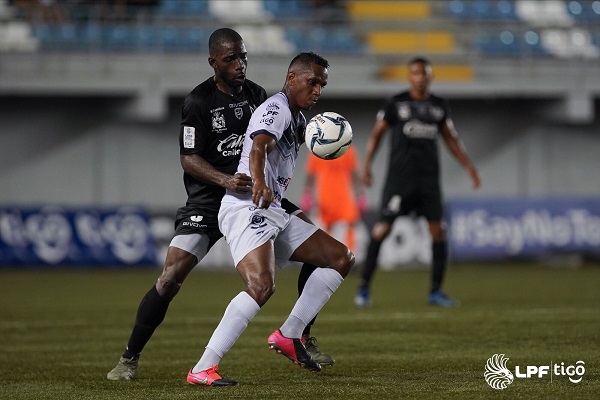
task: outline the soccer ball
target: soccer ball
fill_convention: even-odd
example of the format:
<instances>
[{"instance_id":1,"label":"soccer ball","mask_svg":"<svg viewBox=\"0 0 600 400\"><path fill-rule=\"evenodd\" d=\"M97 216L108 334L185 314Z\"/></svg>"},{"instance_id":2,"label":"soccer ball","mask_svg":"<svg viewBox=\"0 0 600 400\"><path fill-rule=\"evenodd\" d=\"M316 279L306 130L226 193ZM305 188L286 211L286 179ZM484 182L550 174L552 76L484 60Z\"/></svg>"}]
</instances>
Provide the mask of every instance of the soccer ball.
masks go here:
<instances>
[{"instance_id":1,"label":"soccer ball","mask_svg":"<svg viewBox=\"0 0 600 400\"><path fill-rule=\"evenodd\" d=\"M338 158L344 154L351 145L353 136L351 127L348 121L342 116L334 112L325 112L315 116L308 122L305 133L305 142L310 152L321 159L330 160Z\"/></svg>"}]
</instances>

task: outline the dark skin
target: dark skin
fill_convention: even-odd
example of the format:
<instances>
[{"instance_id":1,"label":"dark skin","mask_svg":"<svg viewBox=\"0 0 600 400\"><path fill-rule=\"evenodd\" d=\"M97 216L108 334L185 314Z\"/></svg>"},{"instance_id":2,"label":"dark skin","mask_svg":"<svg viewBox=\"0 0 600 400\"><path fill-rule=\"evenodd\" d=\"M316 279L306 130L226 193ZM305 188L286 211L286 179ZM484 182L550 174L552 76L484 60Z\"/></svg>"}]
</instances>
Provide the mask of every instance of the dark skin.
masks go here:
<instances>
[{"instance_id":1,"label":"dark skin","mask_svg":"<svg viewBox=\"0 0 600 400\"><path fill-rule=\"evenodd\" d=\"M247 52L243 41L224 42L217 50L210 53L208 61L214 71L214 78L217 88L224 93L234 96L241 94L246 76L247 60ZM237 193L246 193L250 191L252 184L252 179L244 174L230 175L219 171L198 154L180 155L180 162L185 172L191 175L196 179L202 181L228 189ZM197 257L177 247L169 247L162 272L157 281L156 286L157 291L164 299L171 300L177 294L184 280L198 262Z\"/></svg>"},{"instance_id":2,"label":"dark skin","mask_svg":"<svg viewBox=\"0 0 600 400\"><path fill-rule=\"evenodd\" d=\"M470 160L463 145L458 136L452 120L449 118L443 123L441 132L444 142L451 153L466 170L472 182L473 189L478 189L482 183L477 171ZM408 79L410 86L410 96L416 100L425 100L430 96L429 87L433 78L431 66L423 63L417 62L408 66ZM385 120L378 120L372 128L366 149L366 154L361 179L366 186L371 186L373 181L371 167L374 156L384 135L391 128ZM445 240L445 228L441 221L428 221L429 232L434 242L440 242ZM377 241L381 241L387 237L391 230L391 224L381 221L372 228L371 236Z\"/></svg>"},{"instance_id":3,"label":"dark skin","mask_svg":"<svg viewBox=\"0 0 600 400\"><path fill-rule=\"evenodd\" d=\"M246 286L246 292L262 307L275 291L275 268L274 245L273 240L270 240L249 253L238 263L237 268ZM321 267L334 268L342 277L346 277L354 264L354 256L346 246L319 229L292 254L291 260L312 264ZM327 84L327 69L316 64L312 63L310 68L299 66L290 69L287 74L285 84L282 91L287 96L291 112L296 117L301 110L307 110L314 106L320 97L322 88ZM255 205L267 209L273 201L273 190L267 186L264 173L267 156L277 143L270 135L258 134L253 138L253 144L250 154L250 171L253 178L252 200Z\"/></svg>"}]
</instances>

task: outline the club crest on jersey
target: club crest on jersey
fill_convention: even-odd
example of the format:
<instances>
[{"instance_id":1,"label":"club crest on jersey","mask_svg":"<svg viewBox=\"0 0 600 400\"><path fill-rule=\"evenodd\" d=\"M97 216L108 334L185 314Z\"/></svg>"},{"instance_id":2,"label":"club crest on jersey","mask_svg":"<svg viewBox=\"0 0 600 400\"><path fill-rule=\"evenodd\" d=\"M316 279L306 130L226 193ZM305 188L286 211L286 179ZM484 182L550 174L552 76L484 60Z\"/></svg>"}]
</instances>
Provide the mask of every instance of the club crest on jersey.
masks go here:
<instances>
[{"instance_id":1,"label":"club crest on jersey","mask_svg":"<svg viewBox=\"0 0 600 400\"><path fill-rule=\"evenodd\" d=\"M212 114L213 114L212 119L212 128L216 130L222 130L226 128L225 124L225 120L223 115L221 112L222 108L218 108L220 109L211 110Z\"/></svg>"},{"instance_id":2,"label":"club crest on jersey","mask_svg":"<svg viewBox=\"0 0 600 400\"><path fill-rule=\"evenodd\" d=\"M411 112L410 105L407 103L400 103L398 106L398 112L399 118L405 120L405 119L409 119L411 116Z\"/></svg>"}]
</instances>

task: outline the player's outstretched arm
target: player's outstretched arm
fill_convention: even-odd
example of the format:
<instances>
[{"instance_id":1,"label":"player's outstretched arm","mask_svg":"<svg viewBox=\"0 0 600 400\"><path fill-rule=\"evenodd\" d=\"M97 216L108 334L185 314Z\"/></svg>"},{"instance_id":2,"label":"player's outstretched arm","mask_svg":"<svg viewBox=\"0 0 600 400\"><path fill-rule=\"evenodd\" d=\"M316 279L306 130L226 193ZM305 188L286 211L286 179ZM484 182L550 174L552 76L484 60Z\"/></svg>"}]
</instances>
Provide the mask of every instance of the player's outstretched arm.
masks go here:
<instances>
[{"instance_id":1,"label":"player's outstretched arm","mask_svg":"<svg viewBox=\"0 0 600 400\"><path fill-rule=\"evenodd\" d=\"M467 171L472 181L473 187L474 189L478 189L481 185L481 180L477 171L467 154L466 149L459 138L453 123L452 119L447 119L442 126L442 135L447 146L450 152Z\"/></svg>"},{"instance_id":2,"label":"player's outstretched arm","mask_svg":"<svg viewBox=\"0 0 600 400\"><path fill-rule=\"evenodd\" d=\"M360 178L364 185L368 187L372 185L372 173L371 168L372 162L377 151L378 150L381 139L389 127L388 123L382 119L381 120L377 120L372 129L366 147L365 159Z\"/></svg>"}]
</instances>

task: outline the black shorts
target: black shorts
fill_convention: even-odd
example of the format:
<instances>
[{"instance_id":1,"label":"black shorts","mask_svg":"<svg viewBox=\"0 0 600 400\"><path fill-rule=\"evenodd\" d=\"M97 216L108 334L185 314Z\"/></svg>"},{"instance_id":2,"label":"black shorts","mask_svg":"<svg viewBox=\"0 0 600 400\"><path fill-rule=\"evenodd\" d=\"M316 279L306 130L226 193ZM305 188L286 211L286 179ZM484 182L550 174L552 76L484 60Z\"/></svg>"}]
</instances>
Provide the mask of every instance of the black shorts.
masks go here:
<instances>
[{"instance_id":1,"label":"black shorts","mask_svg":"<svg viewBox=\"0 0 600 400\"><path fill-rule=\"evenodd\" d=\"M195 208L188 206L180 208L177 213L175 224L175 232L173 236L193 234L207 235L210 240L209 248L217 242L223 236L218 227L218 210L211 210ZM284 198L282 201L282 208L289 214L294 215L301 211L299 207Z\"/></svg>"},{"instance_id":2,"label":"black shorts","mask_svg":"<svg viewBox=\"0 0 600 400\"><path fill-rule=\"evenodd\" d=\"M429 221L441 221L443 218L443 211L441 187L437 177L424 177L404 180L402 184L395 183L394 188L387 184L383 193L379 220L384 221L391 224L398 216L409 215L423 216Z\"/></svg>"}]
</instances>

